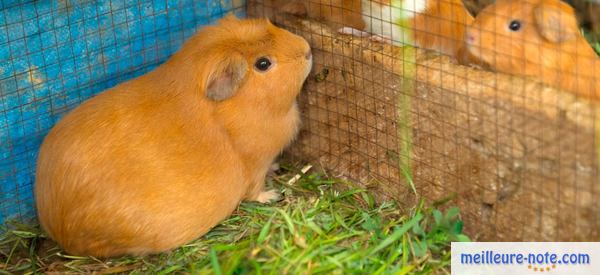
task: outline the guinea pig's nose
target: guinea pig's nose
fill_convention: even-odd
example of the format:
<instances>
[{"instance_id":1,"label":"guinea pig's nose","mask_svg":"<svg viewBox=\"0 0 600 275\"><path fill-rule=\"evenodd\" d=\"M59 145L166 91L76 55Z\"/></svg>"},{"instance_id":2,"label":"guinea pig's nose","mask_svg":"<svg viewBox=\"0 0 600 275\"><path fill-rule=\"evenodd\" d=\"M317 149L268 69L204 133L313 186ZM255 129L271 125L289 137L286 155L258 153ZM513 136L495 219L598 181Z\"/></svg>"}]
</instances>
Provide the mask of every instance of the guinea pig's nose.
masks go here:
<instances>
[{"instance_id":1,"label":"guinea pig's nose","mask_svg":"<svg viewBox=\"0 0 600 275\"><path fill-rule=\"evenodd\" d=\"M469 35L468 34L467 39L469 43L474 43L475 41L475 36L471 35Z\"/></svg>"},{"instance_id":2,"label":"guinea pig's nose","mask_svg":"<svg viewBox=\"0 0 600 275\"><path fill-rule=\"evenodd\" d=\"M309 60L312 58L312 53L310 47L308 51L305 55L305 57L308 61Z\"/></svg>"}]
</instances>

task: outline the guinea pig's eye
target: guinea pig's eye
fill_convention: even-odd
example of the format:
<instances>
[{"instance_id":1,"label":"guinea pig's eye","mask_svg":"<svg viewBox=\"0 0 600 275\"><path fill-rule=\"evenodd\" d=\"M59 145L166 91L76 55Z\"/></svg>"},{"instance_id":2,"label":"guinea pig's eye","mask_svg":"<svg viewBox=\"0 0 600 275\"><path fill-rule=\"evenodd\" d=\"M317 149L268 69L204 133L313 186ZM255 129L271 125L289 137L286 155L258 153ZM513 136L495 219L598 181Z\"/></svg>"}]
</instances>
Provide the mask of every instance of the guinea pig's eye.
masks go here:
<instances>
[{"instance_id":1,"label":"guinea pig's eye","mask_svg":"<svg viewBox=\"0 0 600 275\"><path fill-rule=\"evenodd\" d=\"M268 70L271 66L272 64L268 57L261 57L259 58L258 58L254 65L256 69L262 72L264 72Z\"/></svg>"},{"instance_id":2,"label":"guinea pig's eye","mask_svg":"<svg viewBox=\"0 0 600 275\"><path fill-rule=\"evenodd\" d=\"M517 20L512 20L514 21L511 21L509 25L509 29L513 31L518 31L521 27L521 22Z\"/></svg>"}]
</instances>

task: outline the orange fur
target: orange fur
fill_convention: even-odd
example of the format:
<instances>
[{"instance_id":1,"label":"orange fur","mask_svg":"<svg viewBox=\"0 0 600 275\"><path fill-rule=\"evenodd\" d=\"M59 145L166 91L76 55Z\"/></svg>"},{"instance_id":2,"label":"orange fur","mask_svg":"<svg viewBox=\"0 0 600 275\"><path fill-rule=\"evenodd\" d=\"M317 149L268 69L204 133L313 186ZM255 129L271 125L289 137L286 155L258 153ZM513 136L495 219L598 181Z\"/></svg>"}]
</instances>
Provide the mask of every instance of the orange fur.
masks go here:
<instances>
[{"instance_id":1,"label":"orange fur","mask_svg":"<svg viewBox=\"0 0 600 275\"><path fill-rule=\"evenodd\" d=\"M425 12L416 14L413 25L415 40L418 46L428 49L440 52L447 55L455 57L464 57L461 51L463 47L466 28L473 22L474 18L468 11L461 0L428 0Z\"/></svg>"},{"instance_id":2,"label":"orange fur","mask_svg":"<svg viewBox=\"0 0 600 275\"><path fill-rule=\"evenodd\" d=\"M495 70L513 74L538 77L542 82L565 90L586 98L600 99L600 63L599 58L579 31L574 10L567 4L558 0L500 0L481 11L468 31L467 38L469 51L477 58L486 63ZM513 20L518 20L521 24L521 28L517 31L511 31L508 27Z\"/></svg>"},{"instance_id":3,"label":"orange fur","mask_svg":"<svg viewBox=\"0 0 600 275\"><path fill-rule=\"evenodd\" d=\"M108 90L85 102L67 115L51 130L41 146L37 166L35 192L39 218L43 229L69 253L105 257L127 254L139 255L169 250L201 236L232 213L242 199L266 202L276 196L275 192L263 191L265 175L272 161L296 134L299 124L299 115L295 101L312 63L309 46L305 40L263 20L239 20L228 16L214 26L206 27L188 41L173 57L153 71ZM274 65L265 73L254 68L255 59L269 55Z\"/></svg>"}]
</instances>

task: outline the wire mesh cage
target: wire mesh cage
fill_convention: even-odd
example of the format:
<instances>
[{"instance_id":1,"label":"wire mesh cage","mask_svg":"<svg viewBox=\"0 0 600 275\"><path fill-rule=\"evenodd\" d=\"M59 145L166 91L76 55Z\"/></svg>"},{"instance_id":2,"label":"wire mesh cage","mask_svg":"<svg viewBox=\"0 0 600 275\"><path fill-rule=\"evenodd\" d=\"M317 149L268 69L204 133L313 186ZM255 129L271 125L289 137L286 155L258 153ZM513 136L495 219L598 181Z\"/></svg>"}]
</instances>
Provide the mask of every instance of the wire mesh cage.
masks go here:
<instances>
[{"instance_id":1,"label":"wire mesh cage","mask_svg":"<svg viewBox=\"0 0 600 275\"><path fill-rule=\"evenodd\" d=\"M0 142L0 219L33 217L32 194L37 150L44 136L60 117L83 101L103 90L149 71L168 58L197 29L232 11L240 16L267 17L280 26L303 36L313 47L314 66L299 100L303 115L303 128L298 139L289 149L285 156L320 165L335 176L348 178L375 192L382 199L396 199L408 210L422 199L437 206L448 202L461 208L469 235L480 240L598 240L600 236L600 191L597 137L600 126L596 101L587 89L569 90L549 82L561 77L525 76L520 71L528 64L507 73L496 72L500 63L478 58L484 46L466 49L467 25L474 24L471 12L479 17L492 2L487 0L387 1L332 0L166 1L113 0L103 1L2 1L0 8ZM572 1L592 40L598 25L592 11L598 11L596 3ZM525 54L538 65L547 58L541 54L543 47L537 45L539 52ZM570 70L591 79L600 74L591 64L584 72ZM575 56L581 53L564 50L554 53ZM526 43L523 39L507 35L515 43ZM514 52L516 61L524 55L523 50ZM510 23L516 18L506 17L501 22ZM490 50L501 49L497 40ZM510 60L513 56L498 57L500 61ZM475 28L483 37L485 28Z\"/></svg>"},{"instance_id":2,"label":"wire mesh cage","mask_svg":"<svg viewBox=\"0 0 600 275\"><path fill-rule=\"evenodd\" d=\"M304 128L297 143L290 150L291 156L319 164L336 175L355 180L385 199L396 199L409 208L421 199L436 205L448 201L461 207L469 234L480 240L542 241L547 240L598 240L600 236L600 213L597 136L597 108L595 100L588 100L594 90L588 86L565 92L551 82L561 76L545 80L551 74L532 76L522 72L528 66L540 66L552 59L548 54L585 55L591 45L580 39L579 51L570 51L563 47L552 53L547 50L552 45L539 42L526 12L543 1L497 1L496 5L513 5L513 14L501 14L496 7L480 10L492 1L293 1L266 1L248 1L248 16L269 17L278 24L305 37L313 48L315 64L301 97ZM496 44L468 48L467 24L480 35L479 42L489 31ZM600 74L592 65L584 70L565 69L562 74L579 74L592 83ZM519 58L529 60L513 71L498 74L500 63L510 61L518 67ZM504 56L501 48L534 43L540 52L526 52L523 46ZM510 22L517 20L530 35L523 37L511 33ZM490 50L498 60L482 60L479 51ZM499 18L493 24L481 27L485 12L488 17ZM504 42L493 31L508 29ZM598 60L594 53L581 59ZM471 11L477 14L477 21L469 18ZM361 29L348 32L348 26ZM361 24L353 14L360 14Z\"/></svg>"},{"instance_id":3,"label":"wire mesh cage","mask_svg":"<svg viewBox=\"0 0 600 275\"><path fill-rule=\"evenodd\" d=\"M243 1L138 1L122 0L100 1L4 1L0 2L0 99L2 103L0 110L0 222L6 219L26 219L34 216L32 186L34 182L35 162L38 148L48 130L67 112L88 98L121 82L143 74L160 64L181 46L183 42L199 28L232 11L242 18L245 12Z\"/></svg>"}]
</instances>

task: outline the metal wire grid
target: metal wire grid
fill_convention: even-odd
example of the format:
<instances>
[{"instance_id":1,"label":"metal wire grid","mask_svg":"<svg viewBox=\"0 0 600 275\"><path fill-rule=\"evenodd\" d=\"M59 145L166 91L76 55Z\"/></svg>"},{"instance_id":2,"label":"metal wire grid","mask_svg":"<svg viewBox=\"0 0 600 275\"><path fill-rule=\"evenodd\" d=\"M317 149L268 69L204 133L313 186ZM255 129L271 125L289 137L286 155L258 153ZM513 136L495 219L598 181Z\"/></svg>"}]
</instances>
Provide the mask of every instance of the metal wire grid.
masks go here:
<instances>
[{"instance_id":1,"label":"metal wire grid","mask_svg":"<svg viewBox=\"0 0 600 275\"><path fill-rule=\"evenodd\" d=\"M122 81L144 73L163 61L200 25L219 17L228 10L244 11L240 3L176 1L177 2L109 1L103 6L91 1L73 5L68 3L10 2L4 1L0 15L0 59L0 88L3 107L0 113L0 129L3 156L0 165L0 218L15 216L19 218L32 216L31 188L36 150L44 135L60 116L90 96ZM410 188L399 183L401 170L382 161L398 155L398 135L395 129L381 129L381 125L397 127L396 100L384 97L379 91L392 84L380 75L396 73L353 54L349 55L322 51L322 59L315 59L315 65L340 71L349 64L360 68L346 79L332 72L322 81L329 85L326 93L309 84L302 99L305 128L302 135L316 137L312 139L304 138L292 151L303 147L303 155L328 156L325 167L366 184L397 184L389 195L410 194ZM549 151L563 138L559 135L550 140L542 139L548 132L567 127L562 120L530 134L522 125L528 123L546 123L537 116L527 116L528 122L511 120L507 123L499 123L520 110L513 106L502 106L456 91L453 86L459 86L466 76L456 75L452 87L435 87L446 96L439 98L421 98L419 88L416 94L406 95L421 104L451 111L451 116L444 119L414 108L410 110L412 128L419 130L413 134L429 137L423 142L413 144L420 153L419 158L412 158L413 165L442 178L415 178L419 196L430 200L437 199L440 191L448 193L460 191L463 184L484 193L492 191L503 180L520 186L519 192L540 193L539 186L527 186L526 175L511 179L503 179L500 154L495 152L490 159L481 160L490 166L477 172L482 175L459 175L456 171L465 157L455 153L473 150L472 145L460 141L464 137L484 136L488 139L473 142L492 142L496 151L509 150L508 161L517 161L523 150L512 141L503 140L503 133L538 140L538 147L527 149L540 152ZM488 216L479 234L509 239L530 239L542 229L542 223L552 222L552 229L542 239L565 238L564 228L571 229L559 212L546 213L528 205L495 205L462 199L464 218L473 223ZM552 174L538 172L548 164L541 158L521 165L539 167L532 169L534 176L551 183L544 188L553 189L552 198L558 211L583 212L578 203L582 196L594 202L598 198L594 186L577 183L583 172L573 163L559 157L552 167L567 167ZM459 108L459 103L466 100L476 107L493 109L490 123L496 125L486 133L475 122L461 123L460 117L476 118L472 109ZM569 136L574 144L589 138L575 129ZM510 231L511 236L505 236L507 219L522 229ZM250 13L273 8L269 3L259 3ZM495 87L498 94L512 92L500 89L494 81L480 85ZM512 207L523 213L522 217L514 216L514 212L503 211L501 207ZM448 136L436 130L435 124L453 130ZM433 72L443 72L441 63L424 68ZM575 192L575 198L561 198L561 190ZM595 157L591 147L576 158ZM310 102L317 97L324 97L334 104L325 105L320 101ZM482 178L496 180L492 185L476 182ZM327 34L314 32L307 34L314 39ZM534 225L526 219L534 215L539 221ZM293 25L283 25L297 32L302 32ZM388 52L382 52L386 57L399 58ZM414 200L406 200L403 205L410 206ZM563 111L556 101L556 113ZM598 212L586 213L593 219ZM532 101L526 95L518 100ZM576 213L572 224L579 224ZM558 155L563 154L562 147L558 145ZM597 170L592 170L593 178L597 178ZM565 179L565 173L576 179ZM597 221L588 225L598 227ZM360 49L374 52L378 49ZM351 87L350 82L361 83ZM548 104L540 100L538 105Z\"/></svg>"},{"instance_id":2,"label":"metal wire grid","mask_svg":"<svg viewBox=\"0 0 600 275\"><path fill-rule=\"evenodd\" d=\"M432 202L456 193L458 197L453 199L460 207L474 238L501 240L593 240L598 238L600 210L597 201L599 190L594 187L598 177L593 130L586 132L563 117L566 112L558 97L553 101L539 99L525 93L517 94L511 89L531 89L518 79L495 77L491 79L469 79L467 74L454 74L444 60L418 68L433 74L437 73L452 77L442 86L434 87L417 79L417 88L413 94L408 94L396 87L389 94L389 80L382 75L393 75L400 80L401 75L356 53L365 51L396 59L402 58L376 44L360 44L359 49L349 54L335 47L353 47L339 42L342 37L314 28L306 28L287 20L279 12L278 1L251 1L248 11L249 16L269 16L281 26L302 35L314 44L315 66L300 100L303 112L303 128L298 142L290 151L294 157L317 162L336 175L359 181L368 188L386 192L382 197L407 198L399 202L408 208L415 202L398 166L389 165L385 160L390 158L388 151L397 156L399 148L397 102L393 95L412 98L414 108L409 109L413 139L412 167L418 167L418 173L428 173L432 176L413 175L419 197ZM498 103L507 99L512 102L528 102L538 105L536 109L553 111L558 115L553 119L548 119L544 114L527 112L520 106ZM466 81L476 81L481 87L495 89L490 98L483 98L470 92L460 92ZM576 110L573 115L595 119L594 113L582 107L582 115ZM339 1L303 1L323 5L340 5ZM391 129L379 129L380 124L391 125ZM436 110L450 116L444 117L435 114ZM539 84L533 89L541 90L546 88ZM325 71L330 75L320 79ZM376 187L384 184L388 189ZM556 155L550 159L544 159L550 155Z\"/></svg>"},{"instance_id":3,"label":"metal wire grid","mask_svg":"<svg viewBox=\"0 0 600 275\"><path fill-rule=\"evenodd\" d=\"M181 46L183 42L201 26L210 23L232 10L239 16L244 16L244 3L240 1L194 1L190 0L170 1L111 0L107 1L0 1L0 131L0 223L6 219L24 219L34 217L32 188L37 150L46 133L63 115L86 99L101 91L151 70L162 62Z\"/></svg>"}]
</instances>

